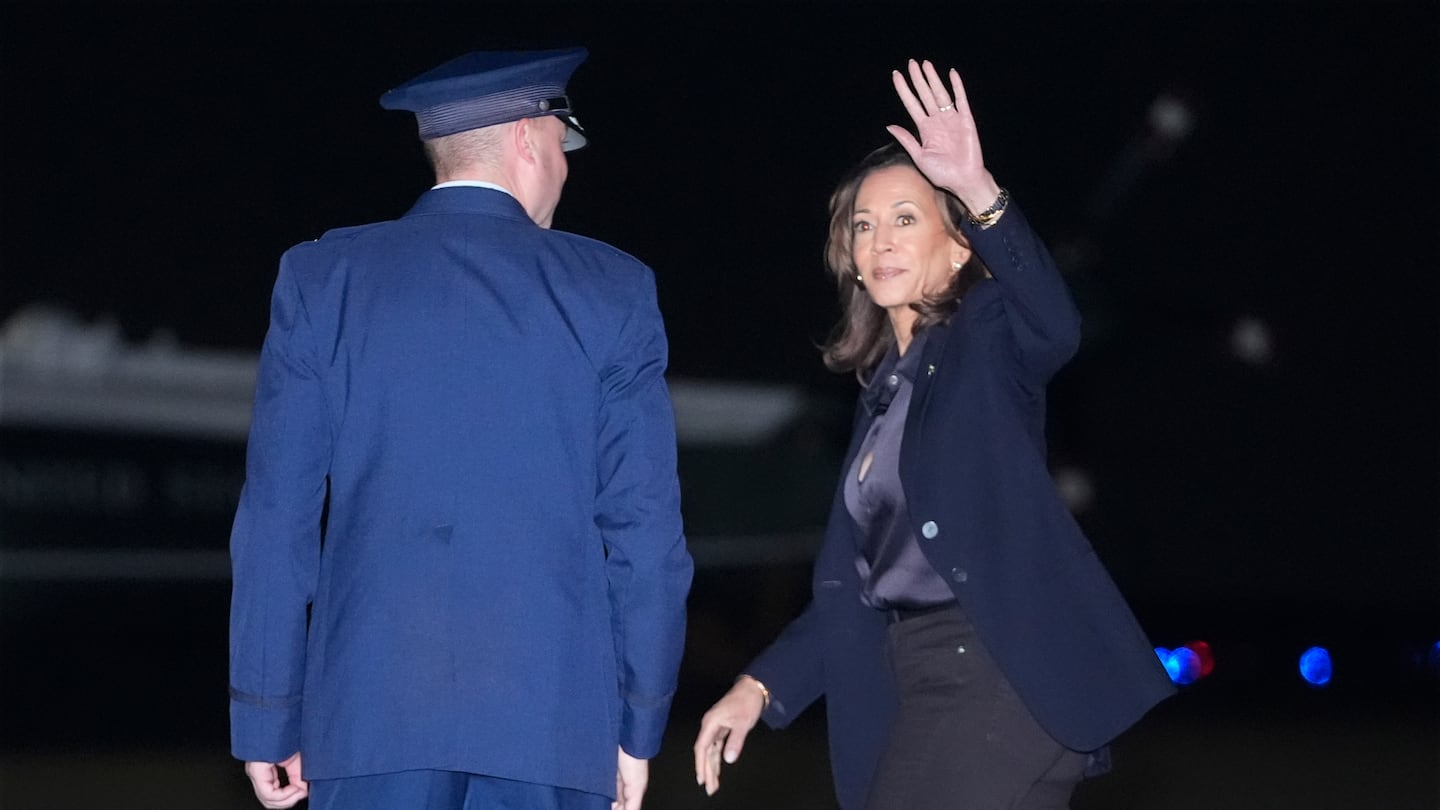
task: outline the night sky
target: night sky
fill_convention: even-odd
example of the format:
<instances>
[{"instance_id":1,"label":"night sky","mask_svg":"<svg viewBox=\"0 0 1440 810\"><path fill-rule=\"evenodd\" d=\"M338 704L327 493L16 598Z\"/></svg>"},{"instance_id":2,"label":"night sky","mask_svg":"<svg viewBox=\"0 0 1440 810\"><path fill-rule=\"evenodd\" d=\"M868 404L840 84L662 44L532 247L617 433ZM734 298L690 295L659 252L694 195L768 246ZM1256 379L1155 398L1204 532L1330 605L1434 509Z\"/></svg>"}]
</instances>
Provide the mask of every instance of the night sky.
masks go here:
<instances>
[{"instance_id":1,"label":"night sky","mask_svg":"<svg viewBox=\"0 0 1440 810\"><path fill-rule=\"evenodd\" d=\"M821 260L827 194L845 167L888 139L884 124L908 122L887 77L911 55L958 67L965 79L990 168L1059 254L1086 317L1086 346L1051 389L1056 457L1092 471L1098 499L1087 528L1120 577L1198 594L1416 612L1440 587L1437 283L1440 15L1435 3L1126 2L885 4L684 2L669 4L0 4L0 321L32 302L56 303L90 320L109 315L137 343L165 330L187 345L257 350L277 261L284 248L335 227L398 217L431 182L409 117L377 107L383 91L442 61L473 49L587 46L592 53L569 87L593 145L576 155L555 227L607 240L655 268L676 376L792 382L836 398L853 395L853 382L823 371L816 350L837 312ZM1147 135L1146 112L1162 93L1184 101L1196 117L1190 136L1167 147ZM1234 329L1247 318L1269 332L1273 356L1249 363L1231 352Z\"/></svg>"}]
</instances>

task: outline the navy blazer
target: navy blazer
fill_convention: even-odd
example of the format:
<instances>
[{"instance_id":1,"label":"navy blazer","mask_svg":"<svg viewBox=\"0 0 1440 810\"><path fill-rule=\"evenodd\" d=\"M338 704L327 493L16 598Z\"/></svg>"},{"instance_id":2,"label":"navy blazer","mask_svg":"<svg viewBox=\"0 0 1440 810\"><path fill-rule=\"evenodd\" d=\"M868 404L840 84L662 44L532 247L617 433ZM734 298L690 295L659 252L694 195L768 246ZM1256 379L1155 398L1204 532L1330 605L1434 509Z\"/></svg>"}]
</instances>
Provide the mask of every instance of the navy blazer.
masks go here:
<instances>
[{"instance_id":1,"label":"navy blazer","mask_svg":"<svg viewBox=\"0 0 1440 810\"><path fill-rule=\"evenodd\" d=\"M1174 690L1146 637L1054 487L1046 465L1045 385L1079 347L1079 316L1049 253L1013 201L1002 219L988 230L966 228L971 245L994 275L972 286L948 323L930 327L905 424L899 467L913 533L932 566L944 577L1008 680L1040 724L1061 744L1081 752L1100 748ZM813 574L813 601L746 670L768 687L773 697L763 717L770 726L783 727L820 696L826 697L833 775L842 808L862 808L895 712L895 687L885 659L886 615L861 603L856 524L844 505L842 477ZM860 407L842 471L849 471L872 416Z\"/></svg>"},{"instance_id":2,"label":"navy blazer","mask_svg":"<svg viewBox=\"0 0 1440 810\"><path fill-rule=\"evenodd\" d=\"M431 190L400 220L334 231L289 250L282 259L261 359L244 488L231 539L234 575L231 629L232 754L241 759L274 762L302 751L305 776L319 780L421 768L463 771L614 796L617 744L638 758L656 754L672 698L681 652L692 563L682 535L672 410L664 378L668 352L650 270L637 260L600 242L536 226L512 197L492 189L461 187Z\"/></svg>"}]
</instances>

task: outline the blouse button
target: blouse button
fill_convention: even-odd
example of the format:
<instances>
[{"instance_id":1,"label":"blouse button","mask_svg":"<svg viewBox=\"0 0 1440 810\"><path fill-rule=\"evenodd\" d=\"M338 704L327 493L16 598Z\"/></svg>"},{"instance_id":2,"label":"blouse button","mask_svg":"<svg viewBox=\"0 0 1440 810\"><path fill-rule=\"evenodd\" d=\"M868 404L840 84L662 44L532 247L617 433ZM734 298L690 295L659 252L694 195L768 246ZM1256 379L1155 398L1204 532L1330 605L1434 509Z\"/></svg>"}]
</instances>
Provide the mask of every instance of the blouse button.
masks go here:
<instances>
[{"instance_id":1,"label":"blouse button","mask_svg":"<svg viewBox=\"0 0 1440 810\"><path fill-rule=\"evenodd\" d=\"M938 525L933 521L926 521L921 528L921 532L924 538L929 539L934 539L938 534Z\"/></svg>"}]
</instances>

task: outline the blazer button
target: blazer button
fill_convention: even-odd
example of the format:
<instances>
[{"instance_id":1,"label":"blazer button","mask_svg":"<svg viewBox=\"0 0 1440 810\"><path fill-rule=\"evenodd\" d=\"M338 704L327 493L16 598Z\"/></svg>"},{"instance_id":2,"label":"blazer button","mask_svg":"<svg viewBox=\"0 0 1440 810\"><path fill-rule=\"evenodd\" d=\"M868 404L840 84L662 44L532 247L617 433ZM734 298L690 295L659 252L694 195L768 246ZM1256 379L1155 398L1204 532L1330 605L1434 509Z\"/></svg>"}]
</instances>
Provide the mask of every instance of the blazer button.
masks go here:
<instances>
[{"instance_id":1,"label":"blazer button","mask_svg":"<svg viewBox=\"0 0 1440 810\"><path fill-rule=\"evenodd\" d=\"M953 568L951 572L952 579L957 583L965 583L968 579L968 573L963 569L957 568Z\"/></svg>"},{"instance_id":2,"label":"blazer button","mask_svg":"<svg viewBox=\"0 0 1440 810\"><path fill-rule=\"evenodd\" d=\"M921 527L921 532L924 538L929 539L934 539L938 534L938 525L933 521L926 521Z\"/></svg>"}]
</instances>

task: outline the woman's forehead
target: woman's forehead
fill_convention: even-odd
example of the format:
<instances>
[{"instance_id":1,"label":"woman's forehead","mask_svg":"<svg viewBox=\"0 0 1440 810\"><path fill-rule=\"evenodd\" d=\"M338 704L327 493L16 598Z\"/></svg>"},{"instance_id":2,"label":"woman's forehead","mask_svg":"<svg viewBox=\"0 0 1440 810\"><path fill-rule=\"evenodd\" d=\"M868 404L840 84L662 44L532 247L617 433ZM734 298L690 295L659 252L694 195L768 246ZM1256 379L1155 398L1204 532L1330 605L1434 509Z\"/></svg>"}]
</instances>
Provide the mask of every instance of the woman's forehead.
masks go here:
<instances>
[{"instance_id":1,"label":"woman's forehead","mask_svg":"<svg viewBox=\"0 0 1440 810\"><path fill-rule=\"evenodd\" d=\"M900 165L877 169L869 173L863 178L857 191L856 200L857 209L866 207L874 203L886 203L901 199L910 199L919 204L934 202L934 187L915 169L908 166Z\"/></svg>"}]
</instances>

